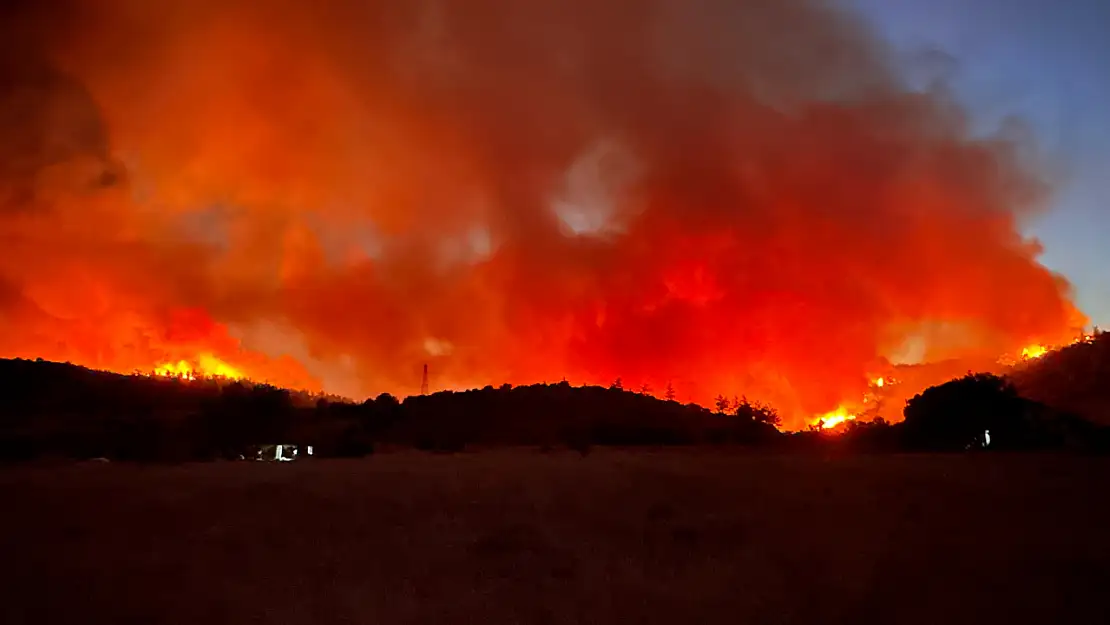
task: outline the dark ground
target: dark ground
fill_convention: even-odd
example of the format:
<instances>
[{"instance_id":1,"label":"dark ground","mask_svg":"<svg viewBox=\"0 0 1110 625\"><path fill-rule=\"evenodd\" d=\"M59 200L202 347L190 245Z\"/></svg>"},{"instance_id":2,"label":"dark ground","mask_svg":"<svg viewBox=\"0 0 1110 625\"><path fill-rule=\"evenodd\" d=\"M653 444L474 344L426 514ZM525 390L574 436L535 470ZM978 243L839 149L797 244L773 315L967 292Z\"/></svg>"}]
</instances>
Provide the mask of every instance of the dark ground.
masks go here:
<instances>
[{"instance_id":1,"label":"dark ground","mask_svg":"<svg viewBox=\"0 0 1110 625\"><path fill-rule=\"evenodd\" d=\"M399 452L362 460L291 464L223 463L157 467L94 464L0 470L0 554L4 559L0 620L4 624L436 623L922 623L1110 623L1110 505L1106 500L1110 460L1041 456L859 457L835 460L782 456L741 456L690 450L654 453L599 451L588 457L520 451L441 456Z\"/></svg>"}]
</instances>

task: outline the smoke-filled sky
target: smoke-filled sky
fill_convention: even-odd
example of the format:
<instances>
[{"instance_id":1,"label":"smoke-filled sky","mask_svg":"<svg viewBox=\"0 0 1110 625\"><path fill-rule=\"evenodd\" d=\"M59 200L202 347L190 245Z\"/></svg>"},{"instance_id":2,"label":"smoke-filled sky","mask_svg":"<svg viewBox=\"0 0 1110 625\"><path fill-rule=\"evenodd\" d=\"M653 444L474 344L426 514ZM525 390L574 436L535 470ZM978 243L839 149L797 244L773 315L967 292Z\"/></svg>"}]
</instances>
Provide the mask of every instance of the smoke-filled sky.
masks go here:
<instances>
[{"instance_id":1,"label":"smoke-filled sky","mask_svg":"<svg viewBox=\"0 0 1110 625\"><path fill-rule=\"evenodd\" d=\"M1028 122L1045 157L1052 164L1056 188L1052 203L1053 210L1026 229L1045 243L1045 264L1066 274L1076 286L1078 301L1096 324L1110 325L1110 281L1106 273L1105 241L1110 239L1110 110L1105 104L1110 100L1110 1L1091 0L843 0L863 13L912 65L930 58L942 68L957 94L977 123L988 128L1013 114Z\"/></svg>"},{"instance_id":2,"label":"smoke-filled sky","mask_svg":"<svg viewBox=\"0 0 1110 625\"><path fill-rule=\"evenodd\" d=\"M39 356L124 371L211 354L256 377L356 396L416 390L426 361L437 388L556 380L675 387L679 398L705 402L719 392L770 399L793 422L862 395L871 375L898 359L972 358L1009 353L1030 342L1063 340L1084 323L1066 279L1041 265L1041 245L1024 234L1054 203L1058 173L1020 120L985 131L931 64L916 68L863 17L817 0L409 0L381 1L27 0L4 22L0 114L5 141L0 151L0 352L8 356Z\"/></svg>"}]
</instances>

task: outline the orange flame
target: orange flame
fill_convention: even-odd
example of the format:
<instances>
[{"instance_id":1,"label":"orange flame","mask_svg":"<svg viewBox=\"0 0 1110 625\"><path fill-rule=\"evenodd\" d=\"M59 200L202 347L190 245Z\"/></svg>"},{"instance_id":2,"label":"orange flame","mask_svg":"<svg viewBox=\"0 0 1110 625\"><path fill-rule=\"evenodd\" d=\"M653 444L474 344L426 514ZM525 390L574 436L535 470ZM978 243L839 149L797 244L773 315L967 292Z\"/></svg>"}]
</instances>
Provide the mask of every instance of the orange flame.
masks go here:
<instances>
[{"instance_id":1,"label":"orange flame","mask_svg":"<svg viewBox=\"0 0 1110 625\"><path fill-rule=\"evenodd\" d=\"M1024 361L1040 359L1051 352L1059 350L1068 345L1074 345L1091 342L1095 339L1095 335L1088 333L1084 333L1079 336L1071 340L1067 345L1059 344L1055 345L1039 344L1032 344L1023 348L1021 352L1021 360ZM1006 364L1013 364L1012 361L1007 363L1005 358L1000 361Z\"/></svg>"},{"instance_id":2,"label":"orange flame","mask_svg":"<svg viewBox=\"0 0 1110 625\"><path fill-rule=\"evenodd\" d=\"M1022 359L1026 360L1039 359L1050 351L1048 347L1037 344L1023 348L1022 353Z\"/></svg>"},{"instance_id":3,"label":"orange flame","mask_svg":"<svg viewBox=\"0 0 1110 625\"><path fill-rule=\"evenodd\" d=\"M197 378L239 380L246 377L241 371L210 354L200 354L193 363L187 360L164 363L155 367L153 374L160 377L170 377L188 380L196 380Z\"/></svg>"},{"instance_id":4,"label":"orange flame","mask_svg":"<svg viewBox=\"0 0 1110 625\"><path fill-rule=\"evenodd\" d=\"M858 417L842 405L836 409L821 416L814 420L813 424L823 430L831 430L841 425L846 422L855 420Z\"/></svg>"}]
</instances>

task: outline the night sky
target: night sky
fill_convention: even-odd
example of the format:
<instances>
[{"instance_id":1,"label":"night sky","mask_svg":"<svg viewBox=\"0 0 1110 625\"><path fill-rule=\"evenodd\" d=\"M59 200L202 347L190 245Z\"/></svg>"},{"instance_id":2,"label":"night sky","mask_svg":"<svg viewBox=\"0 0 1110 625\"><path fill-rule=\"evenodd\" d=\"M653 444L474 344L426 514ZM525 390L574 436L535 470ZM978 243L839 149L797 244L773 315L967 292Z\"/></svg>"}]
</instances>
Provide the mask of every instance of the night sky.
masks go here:
<instances>
[{"instance_id":1,"label":"night sky","mask_svg":"<svg viewBox=\"0 0 1110 625\"><path fill-rule=\"evenodd\" d=\"M1110 41L1110 2L1105 0L843 0L863 12L896 48L910 75L946 75L958 97L971 109L975 124L988 132L1008 116L1017 116L1029 125L1055 180L1056 190L1051 211L1026 227L1028 233L1040 239L1045 246L1044 263L1068 276L1076 286L1079 303L1095 324L1110 325L1110 280L1105 269L1108 261L1105 242L1110 234Z\"/></svg>"}]
</instances>

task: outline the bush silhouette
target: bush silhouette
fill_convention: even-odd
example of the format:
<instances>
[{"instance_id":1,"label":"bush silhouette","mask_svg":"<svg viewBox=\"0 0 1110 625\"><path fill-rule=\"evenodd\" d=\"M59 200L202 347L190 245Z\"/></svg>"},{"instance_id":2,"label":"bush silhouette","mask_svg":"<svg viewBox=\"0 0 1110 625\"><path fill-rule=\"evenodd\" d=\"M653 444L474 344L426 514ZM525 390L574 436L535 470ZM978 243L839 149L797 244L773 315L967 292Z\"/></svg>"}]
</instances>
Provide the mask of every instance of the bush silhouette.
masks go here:
<instances>
[{"instance_id":1,"label":"bush silhouette","mask_svg":"<svg viewBox=\"0 0 1110 625\"><path fill-rule=\"evenodd\" d=\"M1030 449L1057 446L1063 443L1069 419L1054 413L1041 404L1022 397L1012 383L1000 376L985 373L969 374L963 377L928 389L909 400L904 411L904 434L907 445L914 449L950 451L979 448L1002 450L1009 449Z\"/></svg>"}]
</instances>

